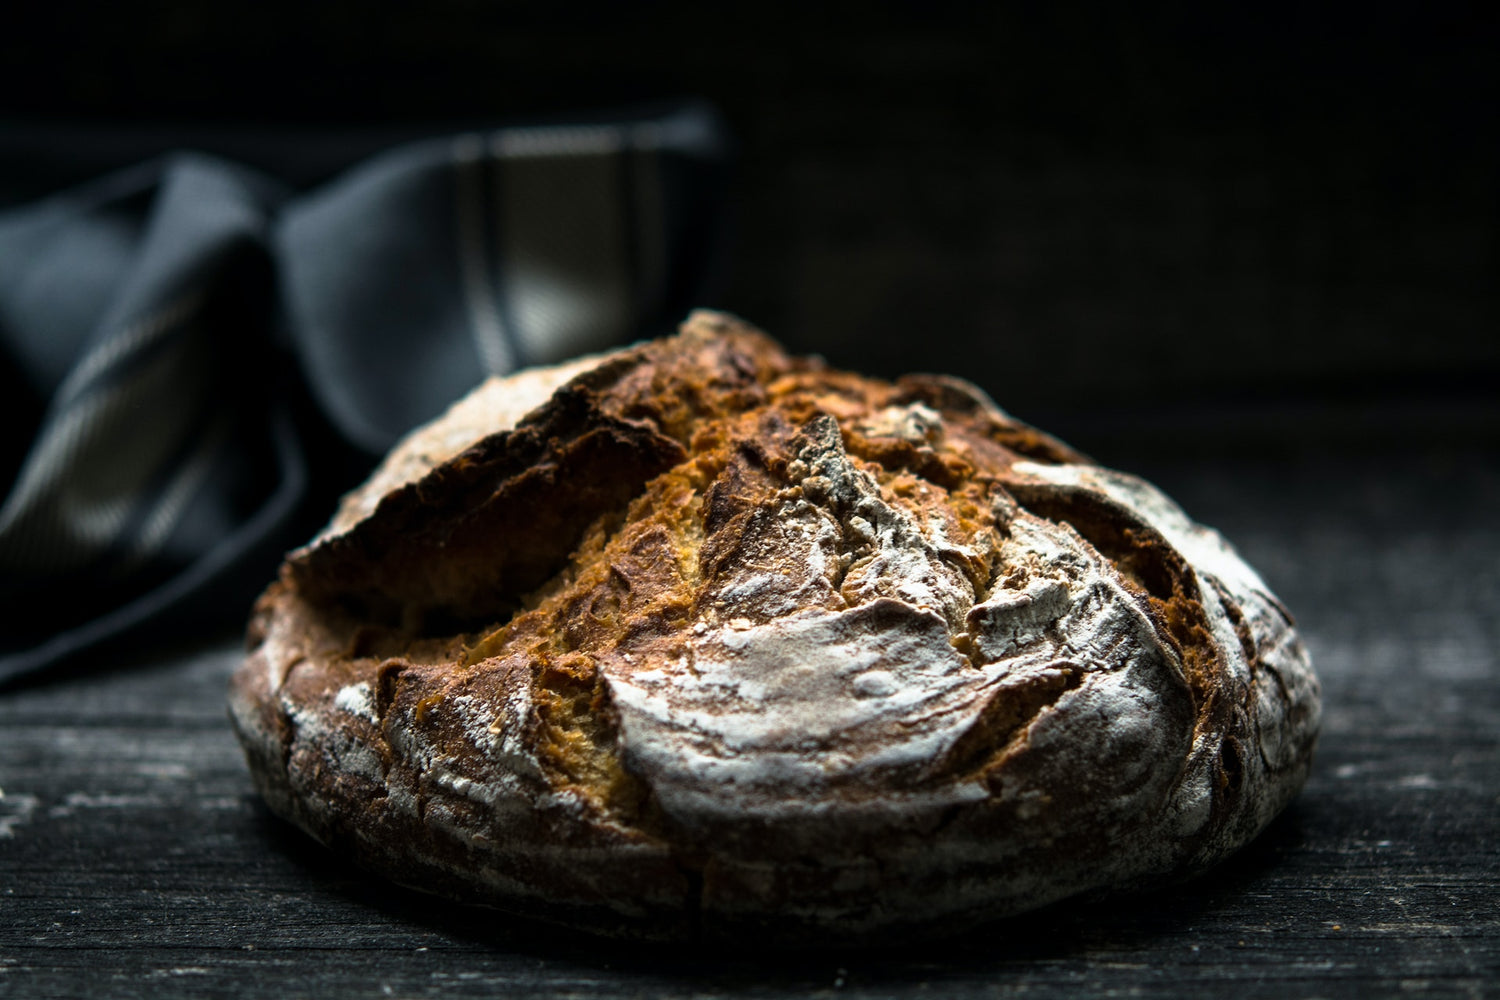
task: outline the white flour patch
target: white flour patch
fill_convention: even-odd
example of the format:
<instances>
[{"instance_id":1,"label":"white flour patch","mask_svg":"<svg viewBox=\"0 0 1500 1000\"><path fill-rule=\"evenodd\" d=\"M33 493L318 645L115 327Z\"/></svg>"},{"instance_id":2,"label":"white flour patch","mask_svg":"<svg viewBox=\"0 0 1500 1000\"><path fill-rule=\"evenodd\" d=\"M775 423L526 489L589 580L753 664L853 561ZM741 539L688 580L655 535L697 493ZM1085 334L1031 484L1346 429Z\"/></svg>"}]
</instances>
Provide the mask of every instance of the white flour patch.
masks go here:
<instances>
[{"instance_id":1,"label":"white flour patch","mask_svg":"<svg viewBox=\"0 0 1500 1000\"><path fill-rule=\"evenodd\" d=\"M340 688L335 698L335 707L349 714L367 719L372 722L379 721L374 709L370 686L368 681Z\"/></svg>"}]
</instances>

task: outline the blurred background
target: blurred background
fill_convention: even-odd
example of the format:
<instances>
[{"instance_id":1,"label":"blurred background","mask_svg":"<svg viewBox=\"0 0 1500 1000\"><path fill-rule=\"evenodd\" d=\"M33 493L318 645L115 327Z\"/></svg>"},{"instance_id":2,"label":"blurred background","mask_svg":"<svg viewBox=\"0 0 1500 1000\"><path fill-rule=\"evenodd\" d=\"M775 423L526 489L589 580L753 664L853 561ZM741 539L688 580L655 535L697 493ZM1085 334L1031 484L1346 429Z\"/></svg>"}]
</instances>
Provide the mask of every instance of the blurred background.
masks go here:
<instances>
[{"instance_id":1,"label":"blurred background","mask_svg":"<svg viewBox=\"0 0 1500 1000\"><path fill-rule=\"evenodd\" d=\"M1500 371L1496 286L1500 129L1496 129L1495 15L1489 5L1185 5L1166 14L1129 5L896 3L739 5L473 2L222 5L180 1L90 4L63 1L33 6L22 29L0 35L0 151L7 202L21 200L178 145L209 150L307 186L397 139L461 127L701 96L721 109L738 144L725 256L704 302L741 313L800 350L821 351L837 364L888 374L916 368L966 373L1019 415L1167 403L1301 397L1375 402L1410 393L1490 392Z\"/></svg>"},{"instance_id":2,"label":"blurred background","mask_svg":"<svg viewBox=\"0 0 1500 1000\"><path fill-rule=\"evenodd\" d=\"M1433 442L1493 452L1500 435L1497 233L1500 229L1496 13L1491 5L1198 4L1163 12L1127 5L914 3L705 5L669 2L321 4L54 3L35 6L0 36L0 211L176 149L195 149L244 165L297 191L317 190L355 164L402 142L513 123L580 120L696 99L719 111L732 141L727 182L704 227L718 234L691 266L707 275L692 302L737 312L800 351L881 376L919 369L960 374L983 386L1002 406L1108 462L1160 477L1171 493L1192 490L1166 462L1294 454L1314 463L1331 450L1423 452L1425 475L1460 461ZM305 537L383 448L352 449L314 428L304 431L311 477L277 536L266 535L232 588L203 605L239 612L285 548ZM0 393L9 408L0 466L12 482L46 414L47 395L0 363ZM195 542L139 580L168 580L205 549ZM272 487L257 478L230 501L252 512ZM274 460L241 447L242 467L269 468ZM39 616L28 643L62 626Z\"/></svg>"}]
</instances>

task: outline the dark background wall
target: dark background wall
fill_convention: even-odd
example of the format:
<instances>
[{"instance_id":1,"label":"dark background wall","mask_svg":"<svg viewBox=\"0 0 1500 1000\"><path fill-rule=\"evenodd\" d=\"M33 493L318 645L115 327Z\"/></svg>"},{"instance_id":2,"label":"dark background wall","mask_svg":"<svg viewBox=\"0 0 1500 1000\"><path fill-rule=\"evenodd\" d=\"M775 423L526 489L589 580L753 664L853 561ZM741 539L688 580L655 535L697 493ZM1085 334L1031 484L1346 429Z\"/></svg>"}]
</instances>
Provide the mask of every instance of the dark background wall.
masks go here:
<instances>
[{"instance_id":1,"label":"dark background wall","mask_svg":"<svg viewBox=\"0 0 1500 1000\"><path fill-rule=\"evenodd\" d=\"M912 367L966 373L1021 415L1163 403L1319 398L1365 401L1492 392L1500 372L1496 284L1500 129L1496 128L1495 16L1483 9L1378 3L1349 11L1318 5L1196 4L1166 15L1124 5L788 4L722 9L690 4L498 4L444 0L394 9L354 2L243 7L173 0L152 3L39 5L0 39L0 150L11 165L3 196L14 201L170 144L189 143L264 164L303 184L396 137L467 124L688 96L706 97L724 112L741 145L732 195L732 251L710 303L751 317L798 349L821 351L838 364L889 374Z\"/></svg>"}]
</instances>

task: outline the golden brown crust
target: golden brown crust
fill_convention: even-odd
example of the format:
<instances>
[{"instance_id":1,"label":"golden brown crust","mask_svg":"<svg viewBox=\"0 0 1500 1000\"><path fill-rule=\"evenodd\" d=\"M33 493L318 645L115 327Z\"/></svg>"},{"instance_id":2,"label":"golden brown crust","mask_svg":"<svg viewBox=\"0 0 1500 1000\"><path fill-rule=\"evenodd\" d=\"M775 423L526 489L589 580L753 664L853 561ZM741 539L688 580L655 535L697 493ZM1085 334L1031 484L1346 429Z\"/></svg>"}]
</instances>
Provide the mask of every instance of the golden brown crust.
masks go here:
<instances>
[{"instance_id":1,"label":"golden brown crust","mask_svg":"<svg viewBox=\"0 0 1500 1000\"><path fill-rule=\"evenodd\" d=\"M1002 412L978 389L946 376L909 376L889 384L788 357L760 333L722 314L695 313L681 335L526 379L557 391L516 425L489 427L456 455L448 444L515 383L496 382L397 450L371 490L353 496L329 530L291 558L257 607L230 703L255 776L273 809L402 883L613 933L659 937L742 934L793 942L810 930L845 939L1006 914L1078 891L1201 869L1248 839L1301 787L1317 728L1317 685L1285 610L1226 545L1143 482L1107 470Z\"/></svg>"}]
</instances>

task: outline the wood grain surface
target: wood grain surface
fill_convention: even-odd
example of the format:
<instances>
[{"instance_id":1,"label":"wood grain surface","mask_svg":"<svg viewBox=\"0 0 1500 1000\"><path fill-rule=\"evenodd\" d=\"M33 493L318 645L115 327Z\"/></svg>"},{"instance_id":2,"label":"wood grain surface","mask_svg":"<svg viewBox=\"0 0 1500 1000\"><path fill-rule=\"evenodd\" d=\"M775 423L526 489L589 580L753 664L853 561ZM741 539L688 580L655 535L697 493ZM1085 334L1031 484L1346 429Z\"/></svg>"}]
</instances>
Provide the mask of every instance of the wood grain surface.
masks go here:
<instances>
[{"instance_id":1,"label":"wood grain surface","mask_svg":"<svg viewBox=\"0 0 1500 1000\"><path fill-rule=\"evenodd\" d=\"M1358 447L1255 448L1226 448L1210 424L1193 439L1134 424L1074 437L1099 458L1149 475L1201 520L1223 529L1297 614L1325 686L1325 726L1311 782L1297 801L1255 844L1202 879L1135 897L1077 900L921 950L780 955L610 946L378 884L270 816L255 797L224 711L224 683L238 656L236 640L164 651L0 696L0 997L144 996L944 996L1215 995L1276 997L1487 996L1500 976L1500 474L1494 428L1444 443L1399 419L1390 437L1364 434Z\"/></svg>"}]
</instances>

